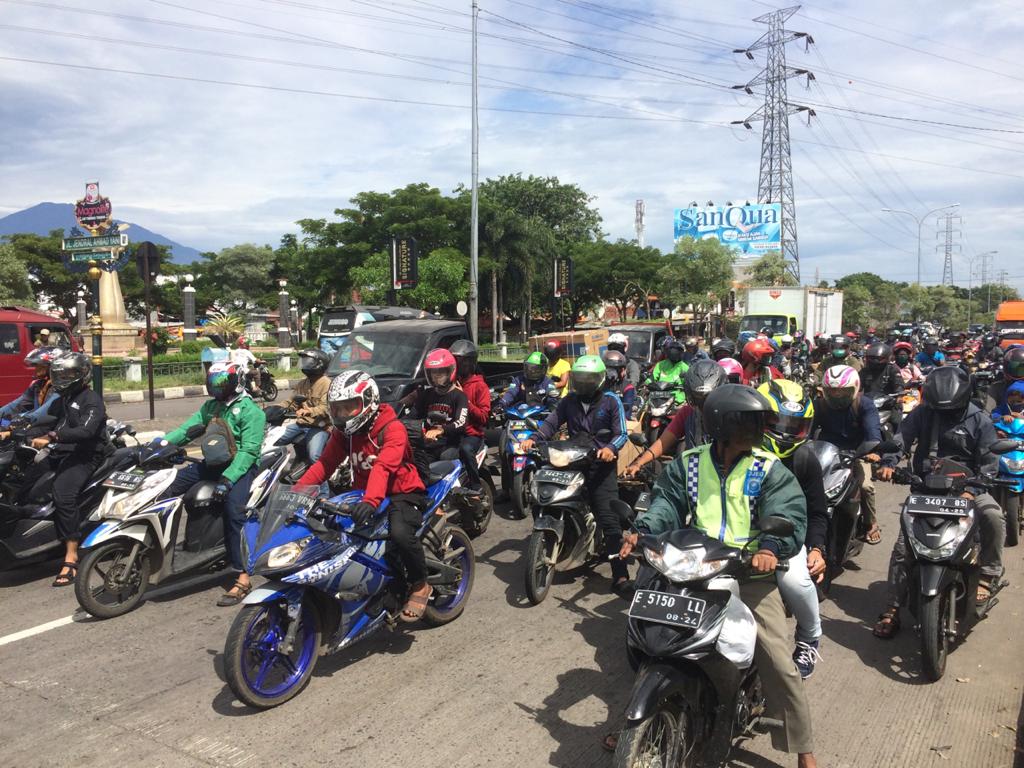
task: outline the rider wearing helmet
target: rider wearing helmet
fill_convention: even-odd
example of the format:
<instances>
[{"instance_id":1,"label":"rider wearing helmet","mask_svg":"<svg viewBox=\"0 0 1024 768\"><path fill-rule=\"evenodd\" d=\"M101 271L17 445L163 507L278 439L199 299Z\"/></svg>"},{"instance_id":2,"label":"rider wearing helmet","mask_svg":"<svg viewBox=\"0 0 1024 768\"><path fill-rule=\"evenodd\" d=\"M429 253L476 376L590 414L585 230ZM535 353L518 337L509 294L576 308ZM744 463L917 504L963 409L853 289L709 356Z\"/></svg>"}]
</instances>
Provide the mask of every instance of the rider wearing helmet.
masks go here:
<instances>
[{"instance_id":1,"label":"rider wearing helmet","mask_svg":"<svg viewBox=\"0 0 1024 768\"><path fill-rule=\"evenodd\" d=\"M575 361L570 372L571 393L560 401L557 408L539 425L539 440L548 440L563 427L567 428L570 439L581 433L592 435L597 452L596 459L586 470L586 486L589 502L604 536L606 555L613 555L619 551L622 533L622 524L613 502L618 498L617 469L616 461L619 450L625 445L627 438L624 408L619 398L605 389L606 366L597 355L583 355ZM613 584L611 590L625 597L630 590L627 565L624 559L613 559L611 563ZM524 440L520 445L522 450L527 451L534 445L534 440ZM608 431L608 437L598 435Z\"/></svg>"},{"instance_id":2,"label":"rider wearing helmet","mask_svg":"<svg viewBox=\"0 0 1024 768\"><path fill-rule=\"evenodd\" d=\"M81 511L78 505L78 495L95 468L95 459L104 437L106 413L102 397L88 387L92 368L89 358L82 353L68 353L52 359L50 366L50 380L59 397L50 404L46 414L57 417L56 425L46 436L33 438L32 448L49 447L48 455L35 463L26 471L22 487L31 488L39 478L51 470L56 473L52 486L52 496L55 509L54 520L57 536L65 545L65 557L58 575L53 583L54 587L69 586L77 576L78 544L80 539Z\"/></svg>"},{"instance_id":3,"label":"rider wearing helmet","mask_svg":"<svg viewBox=\"0 0 1024 768\"><path fill-rule=\"evenodd\" d=\"M898 368L891 362L891 348L886 344L878 342L867 345L864 350L863 367L860 372L861 390L867 395L873 397L885 395L895 395L902 390L903 380Z\"/></svg>"},{"instance_id":4,"label":"rider wearing helmet","mask_svg":"<svg viewBox=\"0 0 1024 768\"><path fill-rule=\"evenodd\" d=\"M465 339L459 339L452 344L449 350L456 361L456 377L457 385L466 395L468 411L465 434L460 443L459 456L466 470L467 476L466 489L478 492L481 488L476 455L484 441L484 432L490 417L491 405L490 390L483 377L477 370L478 352L475 344Z\"/></svg>"},{"instance_id":5,"label":"rider wearing helmet","mask_svg":"<svg viewBox=\"0 0 1024 768\"><path fill-rule=\"evenodd\" d=\"M938 340L934 337L930 336L924 339L922 351L917 354L915 360L922 368L927 367L938 367L943 365L945 361L945 354L938 349Z\"/></svg>"},{"instance_id":6,"label":"rider wearing helmet","mask_svg":"<svg viewBox=\"0 0 1024 768\"><path fill-rule=\"evenodd\" d=\"M734 341L728 338L720 338L713 341L711 348L711 358L716 362L726 358L734 358L736 354L736 345Z\"/></svg>"},{"instance_id":7,"label":"rider wearing helmet","mask_svg":"<svg viewBox=\"0 0 1024 768\"><path fill-rule=\"evenodd\" d=\"M560 392L560 396L564 397L568 394L569 376L571 365L563 356L563 347L561 341L552 339L543 344L543 353L548 362L548 375L553 381Z\"/></svg>"},{"instance_id":8,"label":"rider wearing helmet","mask_svg":"<svg viewBox=\"0 0 1024 768\"><path fill-rule=\"evenodd\" d=\"M503 394L499 402L500 408L505 410L521 402L544 404L547 408L552 409L556 406L559 396L559 391L552 380L547 374L548 367L547 360L541 352L536 351L529 354L524 362L523 373L514 377L510 386Z\"/></svg>"},{"instance_id":9,"label":"rider wearing helmet","mask_svg":"<svg viewBox=\"0 0 1024 768\"><path fill-rule=\"evenodd\" d=\"M746 383L743 368L739 361L733 358L724 358L717 361L719 365L724 371L727 378L727 383L739 384Z\"/></svg>"},{"instance_id":10,"label":"rider wearing helmet","mask_svg":"<svg viewBox=\"0 0 1024 768\"><path fill-rule=\"evenodd\" d=\"M798 554L807 528L806 502L798 481L778 458L760 448L767 428L776 416L767 398L748 386L722 384L707 396L702 411L704 426L713 441L685 452L669 464L654 485L650 509L634 521L639 533L657 535L685 527L695 528L735 549L756 549L750 565L755 574L771 574L780 560L788 560ZM745 580L740 583L740 597L757 618L757 659L767 703L768 717L784 720L785 728L771 729L774 748L800 754L800 766L814 766L809 703L793 660L792 640L774 578ZM758 535L754 521L768 515L788 518L794 525L790 536ZM620 556L627 556L638 543L637 533L626 534Z\"/></svg>"},{"instance_id":11,"label":"rider wearing helmet","mask_svg":"<svg viewBox=\"0 0 1024 768\"><path fill-rule=\"evenodd\" d=\"M981 340L981 347L979 355L982 359L991 362L1001 362L1003 358L1003 351L999 344L999 339L997 335L993 333L986 333Z\"/></svg>"},{"instance_id":12,"label":"rider wearing helmet","mask_svg":"<svg viewBox=\"0 0 1024 768\"><path fill-rule=\"evenodd\" d=\"M805 394L801 385L784 378L761 385L758 390L768 400L776 414L776 421L767 427L762 447L777 456L798 480L806 500L808 521L806 539L798 555L791 559L789 572L776 574L783 600L797 619L796 644L793 659L804 679L810 677L820 657L818 651L821 634L821 626L815 582L823 579L826 566L824 557L828 525L828 502L824 489L822 467L813 451L807 446L814 415L813 402Z\"/></svg>"},{"instance_id":13,"label":"rider wearing helmet","mask_svg":"<svg viewBox=\"0 0 1024 768\"><path fill-rule=\"evenodd\" d=\"M685 395L681 387L683 378L689 366L683 359L684 353L684 346L679 340L673 337L666 337L663 347L664 358L655 365L650 374L649 382L666 382L679 385L679 389L675 392L675 401L680 404L685 401Z\"/></svg>"},{"instance_id":14,"label":"rider wearing helmet","mask_svg":"<svg viewBox=\"0 0 1024 768\"><path fill-rule=\"evenodd\" d=\"M859 372L862 368L862 363L860 359L851 354L852 348L852 343L847 336L836 336L832 341L829 356L822 361L822 367L826 368L838 365L843 365L848 366Z\"/></svg>"},{"instance_id":15,"label":"rider wearing helmet","mask_svg":"<svg viewBox=\"0 0 1024 768\"><path fill-rule=\"evenodd\" d=\"M629 381L626 374L627 368L627 360L623 353L613 350L607 350L601 358L606 367L605 389L619 396L627 418L631 416L636 396L636 389L633 383Z\"/></svg>"},{"instance_id":16,"label":"rider wearing helmet","mask_svg":"<svg viewBox=\"0 0 1024 768\"><path fill-rule=\"evenodd\" d=\"M33 424L46 414L50 405L58 398L58 393L52 386L50 378L50 366L53 361L66 354L68 350L58 347L45 346L35 348L25 357L24 364L33 370L33 379L27 388L19 397L0 408L0 418L25 420Z\"/></svg>"},{"instance_id":17,"label":"rider wearing helmet","mask_svg":"<svg viewBox=\"0 0 1024 768\"><path fill-rule=\"evenodd\" d=\"M634 477L644 465L675 449L677 444L682 439L685 451L708 442L709 438L703 427L701 409L708 394L719 386L728 382L726 371L720 364L710 360L698 360L689 369L684 377L684 388L687 402L678 409L665 429L653 445L648 446L622 473L627 477Z\"/></svg>"},{"instance_id":18,"label":"rider wearing helmet","mask_svg":"<svg viewBox=\"0 0 1024 768\"><path fill-rule=\"evenodd\" d=\"M164 441L181 446L190 441L187 430L197 425L206 428L205 436L209 438L219 434L226 438L218 442L225 448L220 455L204 453L203 463L190 463L180 470L161 497L172 498L184 495L191 487L202 481L216 481L213 500L223 505L224 539L232 567L238 572L237 581L228 592L221 596L217 604L223 607L236 605L244 599L251 589L249 575L243 568L240 547L241 536L251 484L256 474L266 425L265 412L246 394L243 369L234 363L214 363L206 375L206 389L211 398L205 401L197 412L179 427L165 435Z\"/></svg>"},{"instance_id":19,"label":"rider wearing helmet","mask_svg":"<svg viewBox=\"0 0 1024 768\"><path fill-rule=\"evenodd\" d=\"M686 338L684 345L683 361L689 366L698 360L707 359L708 357L707 353L699 349L699 339L695 336L691 336Z\"/></svg>"},{"instance_id":20,"label":"rider wearing helmet","mask_svg":"<svg viewBox=\"0 0 1024 768\"><path fill-rule=\"evenodd\" d=\"M609 335L607 346L607 351L617 351L622 353L627 358L626 379L635 386L641 384L641 371L639 363L628 356L629 341L628 336L624 333L616 332Z\"/></svg>"},{"instance_id":21,"label":"rider wearing helmet","mask_svg":"<svg viewBox=\"0 0 1024 768\"><path fill-rule=\"evenodd\" d=\"M257 392L261 391L261 374L258 366L265 362L251 353L249 340L242 335L236 342L236 348L230 352L231 362L241 367L243 371L243 384L246 379L251 379Z\"/></svg>"},{"instance_id":22,"label":"rider wearing helmet","mask_svg":"<svg viewBox=\"0 0 1024 768\"><path fill-rule=\"evenodd\" d=\"M388 497L389 540L394 546L405 570L409 596L401 614L402 621L414 621L422 616L432 591L428 583L424 550L417 535L427 503L424 484L414 463L408 431L390 405L381 403L378 385L366 372L352 369L341 372L332 382L327 396L333 429L322 457L297 481L296 486L319 486L349 457L352 470L352 489L365 491L362 499L351 511L352 522L358 527L373 521L384 499Z\"/></svg>"},{"instance_id":23,"label":"rider wearing helmet","mask_svg":"<svg viewBox=\"0 0 1024 768\"><path fill-rule=\"evenodd\" d=\"M330 424L330 415L327 401L330 379L324 374L329 363L329 355L318 349L306 349L299 352L299 368L305 377L295 385L293 397L281 404L283 408L295 411L295 421L287 426L276 445L289 445L301 436L310 462L317 462L326 445L329 435L327 430ZM296 398L303 398L301 403L296 402Z\"/></svg>"},{"instance_id":24,"label":"rider wearing helmet","mask_svg":"<svg viewBox=\"0 0 1024 768\"><path fill-rule=\"evenodd\" d=\"M758 338L747 342L742 349L740 360L743 367L744 381L752 386L758 386L762 383L777 378L782 378L781 372L771 364L775 354L775 349L767 339Z\"/></svg>"},{"instance_id":25,"label":"rider wearing helmet","mask_svg":"<svg viewBox=\"0 0 1024 768\"><path fill-rule=\"evenodd\" d=\"M814 428L817 438L833 444L841 450L856 450L865 442L881 442L881 429L879 415L873 400L860 392L860 376L848 365L834 365L825 371L821 388L822 396L815 401ZM881 457L874 453L864 456L864 461L852 464L857 490L850 498L850 502L859 500L859 508L867 529L863 536L866 542L873 545L881 542L881 533L876 521L874 488L868 463L878 461Z\"/></svg>"},{"instance_id":26,"label":"rider wearing helmet","mask_svg":"<svg viewBox=\"0 0 1024 768\"><path fill-rule=\"evenodd\" d=\"M1006 350L1002 357L1003 369L1003 380L993 382L988 390L986 400L986 409L990 412L1005 401L1006 391L1011 384L1017 381L1024 381L1024 347L1016 346Z\"/></svg>"},{"instance_id":27,"label":"rider wearing helmet","mask_svg":"<svg viewBox=\"0 0 1024 768\"><path fill-rule=\"evenodd\" d=\"M796 342L793 336L789 334L784 334L778 339L779 349L778 354L774 356L773 363L774 367L778 369L783 376L789 376L793 374L793 369L794 355L796 351Z\"/></svg>"},{"instance_id":28,"label":"rider wearing helmet","mask_svg":"<svg viewBox=\"0 0 1024 768\"><path fill-rule=\"evenodd\" d=\"M423 480L429 476L429 462L456 459L460 456L459 446L465 434L468 415L468 401L466 395L457 385L457 363L455 358L447 349L439 348L430 351L425 358L424 367L428 386L420 391L413 408L413 417L423 420L422 436L423 444L417 446L416 459Z\"/></svg>"},{"instance_id":29,"label":"rider wearing helmet","mask_svg":"<svg viewBox=\"0 0 1024 768\"><path fill-rule=\"evenodd\" d=\"M904 384L917 384L923 381L923 375L919 367L913 361L913 347L909 342L903 341L899 341L892 347L893 353L894 364Z\"/></svg>"},{"instance_id":30,"label":"rider wearing helmet","mask_svg":"<svg viewBox=\"0 0 1024 768\"><path fill-rule=\"evenodd\" d=\"M969 375L960 368L951 366L937 369L929 374L922 388L922 403L906 416L894 441L901 447L900 453L886 457L886 467L879 472L880 479L891 479L893 467L903 455L913 454L910 467L918 477L926 477L933 458L952 458L966 465L974 476L999 474L999 456L989 450L998 437L988 415L971 402L972 387ZM968 486L966 490L975 501L975 514L979 523L981 543L980 560L981 579L978 585L976 599L979 604L986 603L994 590L992 582L1002 576L1002 553L1005 536L1005 515L997 502L984 488ZM885 639L893 636L900 626L899 608L906 603L908 573L906 544L901 527L891 555L888 581L889 605L875 626L875 635Z\"/></svg>"}]
</instances>

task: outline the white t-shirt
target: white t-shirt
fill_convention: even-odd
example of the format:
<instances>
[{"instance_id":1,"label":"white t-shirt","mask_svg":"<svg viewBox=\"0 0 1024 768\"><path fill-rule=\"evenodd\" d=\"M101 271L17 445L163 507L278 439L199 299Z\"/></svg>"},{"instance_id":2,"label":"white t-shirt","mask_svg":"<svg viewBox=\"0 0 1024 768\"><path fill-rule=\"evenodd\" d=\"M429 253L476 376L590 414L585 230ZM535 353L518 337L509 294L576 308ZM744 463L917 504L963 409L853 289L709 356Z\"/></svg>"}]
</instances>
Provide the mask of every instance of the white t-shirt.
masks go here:
<instances>
[{"instance_id":1,"label":"white t-shirt","mask_svg":"<svg viewBox=\"0 0 1024 768\"><path fill-rule=\"evenodd\" d=\"M255 366L256 357L250 350L242 348L238 348L231 351L231 362L241 367L244 372L249 372L251 368Z\"/></svg>"}]
</instances>

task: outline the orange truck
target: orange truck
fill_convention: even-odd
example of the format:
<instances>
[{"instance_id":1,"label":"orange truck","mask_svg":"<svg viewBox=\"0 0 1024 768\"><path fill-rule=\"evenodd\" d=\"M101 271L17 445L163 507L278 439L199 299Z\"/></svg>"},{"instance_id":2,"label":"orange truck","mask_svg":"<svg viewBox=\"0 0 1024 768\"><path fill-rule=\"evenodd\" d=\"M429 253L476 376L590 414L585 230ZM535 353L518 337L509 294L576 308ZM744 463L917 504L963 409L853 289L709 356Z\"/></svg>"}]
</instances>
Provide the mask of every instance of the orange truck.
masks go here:
<instances>
[{"instance_id":1,"label":"orange truck","mask_svg":"<svg viewBox=\"0 0 1024 768\"><path fill-rule=\"evenodd\" d=\"M999 336L1001 348L1006 348L1013 344L1024 344L1024 301L1005 301L998 306L995 316L995 331Z\"/></svg>"}]
</instances>

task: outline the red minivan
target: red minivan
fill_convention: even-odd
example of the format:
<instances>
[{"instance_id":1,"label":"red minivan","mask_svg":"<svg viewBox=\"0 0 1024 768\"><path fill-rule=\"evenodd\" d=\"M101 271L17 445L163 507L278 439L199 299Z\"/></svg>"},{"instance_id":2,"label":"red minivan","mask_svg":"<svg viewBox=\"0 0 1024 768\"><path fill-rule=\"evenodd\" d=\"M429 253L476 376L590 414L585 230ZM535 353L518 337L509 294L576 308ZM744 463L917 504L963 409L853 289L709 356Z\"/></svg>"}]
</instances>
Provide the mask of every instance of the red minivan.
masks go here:
<instances>
[{"instance_id":1,"label":"red minivan","mask_svg":"<svg viewBox=\"0 0 1024 768\"><path fill-rule=\"evenodd\" d=\"M48 345L63 346L78 351L77 342L67 322L28 308L12 306L0 307L0 406L19 397L32 381L32 370L24 365L24 358L33 348L42 329L49 329Z\"/></svg>"}]
</instances>

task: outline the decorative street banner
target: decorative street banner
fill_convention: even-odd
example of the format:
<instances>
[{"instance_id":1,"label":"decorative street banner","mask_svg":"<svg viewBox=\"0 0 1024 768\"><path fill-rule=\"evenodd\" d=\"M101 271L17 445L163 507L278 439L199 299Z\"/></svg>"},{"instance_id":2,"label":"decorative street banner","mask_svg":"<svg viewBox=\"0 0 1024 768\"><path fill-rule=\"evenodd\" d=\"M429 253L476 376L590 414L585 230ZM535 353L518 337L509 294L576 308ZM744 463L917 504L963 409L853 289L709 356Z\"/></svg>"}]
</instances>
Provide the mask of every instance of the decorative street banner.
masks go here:
<instances>
[{"instance_id":1,"label":"decorative street banner","mask_svg":"<svg viewBox=\"0 0 1024 768\"><path fill-rule=\"evenodd\" d=\"M678 242L681 238L689 236L697 240L715 238L724 244L742 253L760 254L781 250L781 203L744 205L696 207L676 209L674 219L674 241Z\"/></svg>"},{"instance_id":2,"label":"decorative street banner","mask_svg":"<svg viewBox=\"0 0 1024 768\"><path fill-rule=\"evenodd\" d=\"M392 238L392 287L396 290L415 288L418 282L418 253L416 239L409 237L404 238Z\"/></svg>"},{"instance_id":3,"label":"decorative street banner","mask_svg":"<svg viewBox=\"0 0 1024 768\"><path fill-rule=\"evenodd\" d=\"M558 258L554 260L554 283L553 294L555 299L571 295L573 290L573 263L571 259L567 258Z\"/></svg>"},{"instance_id":4,"label":"decorative street banner","mask_svg":"<svg viewBox=\"0 0 1024 768\"><path fill-rule=\"evenodd\" d=\"M77 201L75 207L75 218L80 226L95 235L106 230L112 222L112 207L108 198L102 197L99 193L98 182L87 182L85 197Z\"/></svg>"}]
</instances>

